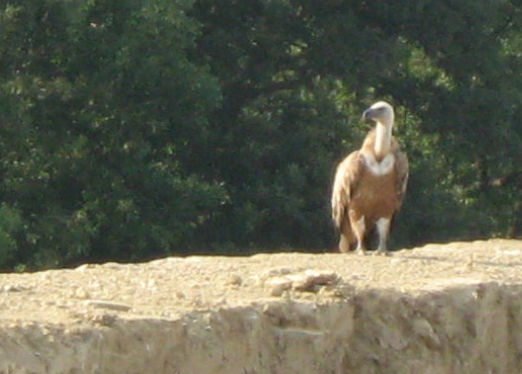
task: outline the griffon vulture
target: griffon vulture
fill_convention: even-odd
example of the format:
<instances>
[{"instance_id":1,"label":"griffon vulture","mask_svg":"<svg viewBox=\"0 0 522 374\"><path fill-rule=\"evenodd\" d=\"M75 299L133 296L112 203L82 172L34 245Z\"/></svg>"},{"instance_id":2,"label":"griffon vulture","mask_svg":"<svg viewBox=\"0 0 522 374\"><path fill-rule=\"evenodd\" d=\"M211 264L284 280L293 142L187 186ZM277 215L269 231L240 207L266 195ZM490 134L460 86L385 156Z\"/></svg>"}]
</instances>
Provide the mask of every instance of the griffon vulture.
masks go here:
<instances>
[{"instance_id":1,"label":"griffon vulture","mask_svg":"<svg viewBox=\"0 0 522 374\"><path fill-rule=\"evenodd\" d=\"M351 246L356 242L356 253L365 254L365 237L375 225L379 239L377 254L387 255L387 240L392 219L401 206L406 190L409 169L407 155L400 150L399 144L392 134L394 119L394 111L391 105L383 101L379 101L363 112L362 120L375 122L376 126L367 135L360 149L351 153L338 165L335 176L331 200L333 221L340 232L339 252L348 252Z\"/></svg>"}]
</instances>

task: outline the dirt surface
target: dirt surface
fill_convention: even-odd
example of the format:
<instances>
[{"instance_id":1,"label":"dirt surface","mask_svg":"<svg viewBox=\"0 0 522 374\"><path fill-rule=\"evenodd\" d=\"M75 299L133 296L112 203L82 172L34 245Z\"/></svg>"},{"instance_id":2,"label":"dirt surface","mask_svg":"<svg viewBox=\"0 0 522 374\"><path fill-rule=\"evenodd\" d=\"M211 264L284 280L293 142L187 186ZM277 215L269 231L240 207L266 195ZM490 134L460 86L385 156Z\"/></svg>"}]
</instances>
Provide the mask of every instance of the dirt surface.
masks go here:
<instances>
[{"instance_id":1,"label":"dirt surface","mask_svg":"<svg viewBox=\"0 0 522 374\"><path fill-rule=\"evenodd\" d=\"M272 294L279 281L292 276L304 275L306 271L333 273L340 279L333 287L325 287L317 292L301 292L290 290L284 297L315 300L335 298L340 288L347 284L358 289L370 288L391 288L410 292L454 284L493 281L522 284L522 241L491 240L469 243L434 244L411 250L396 251L389 257L334 254L305 254L299 253L259 254L249 257L214 257L198 256L183 258L172 257L139 264L108 263L100 265L85 264L73 270L56 270L19 274L0 274L0 323L28 321L78 324L89 322L99 309L115 311L120 318L176 318L189 311L248 304L274 298ZM107 302L105 307L96 301Z\"/></svg>"},{"instance_id":2,"label":"dirt surface","mask_svg":"<svg viewBox=\"0 0 522 374\"><path fill-rule=\"evenodd\" d=\"M427 350L435 350L454 373L468 373L485 368L467 363L466 355L453 358L442 347L443 341L455 345L462 337L452 335L448 320L441 317L441 307L458 314L461 306L455 297L477 312L466 311L457 321L464 326L469 318L481 318L477 308L504 308L504 300L522 286L522 241L494 240L469 242L459 242L398 251L389 257L336 254L304 254L298 253L260 254L249 257L207 257L167 258L140 264L122 264L82 265L75 269L18 274L0 274L0 359L0 373L146 373L270 373L417 372L413 363L405 371L389 369L393 354L404 350L404 357L422 357L424 348L416 348L419 340ZM115 345L116 354L136 355L138 362L150 360L159 366L150 371L131 361L110 360L104 356ZM392 314L392 304L399 307L393 326L403 317L401 331L383 328L375 332L375 326L385 325ZM329 358L306 359L307 349L336 358L330 368L322 367ZM375 325L358 317L361 310L372 310L377 304L381 305L376 313ZM499 320L495 313L509 314L509 320L522 321L522 312L495 311L483 321ZM517 359L522 353L522 343L506 337ZM474 345L480 335L477 329L463 327ZM485 304L477 304L491 289L495 296ZM491 373L500 373L503 366L487 363ZM280 347L268 351L257 340ZM446 367L434 365L431 373L443 373ZM386 356L370 354L375 344ZM243 362L233 355L245 348ZM513 360L502 356L505 365L517 365ZM501 318L502 330L514 328ZM438 306L427 301L426 296L433 295ZM447 305L442 300L447 290L450 297ZM349 346L348 352L340 351L341 344ZM294 363L301 359L307 370ZM377 336L377 340L368 338L372 330ZM364 325L367 332L355 333ZM380 304L391 298L390 306ZM295 360L293 365L287 366L287 360ZM230 325L242 321L240 326Z\"/></svg>"}]
</instances>

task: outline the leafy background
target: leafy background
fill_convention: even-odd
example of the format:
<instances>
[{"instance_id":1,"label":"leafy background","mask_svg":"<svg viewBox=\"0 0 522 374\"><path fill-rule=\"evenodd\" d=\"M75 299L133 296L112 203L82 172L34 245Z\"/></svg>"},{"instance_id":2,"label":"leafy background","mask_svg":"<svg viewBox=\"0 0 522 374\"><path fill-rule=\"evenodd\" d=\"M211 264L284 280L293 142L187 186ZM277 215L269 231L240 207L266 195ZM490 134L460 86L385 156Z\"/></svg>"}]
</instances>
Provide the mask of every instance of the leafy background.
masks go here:
<instances>
[{"instance_id":1,"label":"leafy background","mask_svg":"<svg viewBox=\"0 0 522 374\"><path fill-rule=\"evenodd\" d=\"M0 270L17 271L69 266L88 261L137 261L170 254L238 254L276 250L329 251L335 247L335 234L329 216L329 197L335 164L361 143L368 126L358 121L364 108L379 98L391 101L397 109L396 133L409 154L411 165L409 192L392 234L392 248L409 247L435 241L464 240L486 237L520 237L522 233L522 55L522 6L509 0L382 1L196 0L43 0L35 2L16 0L1 3L0 14Z\"/></svg>"}]
</instances>

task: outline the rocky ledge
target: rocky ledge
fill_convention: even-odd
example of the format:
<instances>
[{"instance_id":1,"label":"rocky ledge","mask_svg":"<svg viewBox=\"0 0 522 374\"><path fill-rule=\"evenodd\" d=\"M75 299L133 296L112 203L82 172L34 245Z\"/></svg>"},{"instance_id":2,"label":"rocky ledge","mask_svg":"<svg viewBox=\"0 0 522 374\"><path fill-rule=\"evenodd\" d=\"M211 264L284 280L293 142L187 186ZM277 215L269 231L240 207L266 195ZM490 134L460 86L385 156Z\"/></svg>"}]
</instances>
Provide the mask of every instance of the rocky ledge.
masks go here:
<instances>
[{"instance_id":1,"label":"rocky ledge","mask_svg":"<svg viewBox=\"0 0 522 374\"><path fill-rule=\"evenodd\" d=\"M0 274L0 373L104 373L252 374L363 373L522 373L522 241L490 240L432 245L395 252L389 257L330 254L260 254L249 257L172 257L139 264L108 263L100 265L83 265L75 269L55 270L27 274Z\"/></svg>"}]
</instances>

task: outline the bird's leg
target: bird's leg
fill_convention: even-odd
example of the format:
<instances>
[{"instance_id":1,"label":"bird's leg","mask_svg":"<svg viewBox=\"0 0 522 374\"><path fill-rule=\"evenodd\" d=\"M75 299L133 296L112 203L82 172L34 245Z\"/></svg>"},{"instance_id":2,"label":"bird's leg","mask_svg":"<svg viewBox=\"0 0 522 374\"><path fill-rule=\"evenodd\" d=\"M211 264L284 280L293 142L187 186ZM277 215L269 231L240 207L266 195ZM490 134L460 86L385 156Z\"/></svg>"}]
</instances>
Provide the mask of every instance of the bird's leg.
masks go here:
<instances>
[{"instance_id":1,"label":"bird's leg","mask_svg":"<svg viewBox=\"0 0 522 374\"><path fill-rule=\"evenodd\" d=\"M349 252L350 248L350 244L349 241L344 234L341 234L339 244L339 252L344 253L345 253Z\"/></svg>"},{"instance_id":2,"label":"bird's leg","mask_svg":"<svg viewBox=\"0 0 522 374\"><path fill-rule=\"evenodd\" d=\"M342 253L348 253L350 250L350 245L352 241L353 243L353 239L352 228L351 230L349 219L345 219L342 224L340 237L339 244L339 251Z\"/></svg>"},{"instance_id":3,"label":"bird's leg","mask_svg":"<svg viewBox=\"0 0 522 374\"><path fill-rule=\"evenodd\" d=\"M358 238L357 241L357 246L354 252L357 254L364 255L366 255L366 252L365 247L363 243L363 239L362 238Z\"/></svg>"},{"instance_id":4,"label":"bird's leg","mask_svg":"<svg viewBox=\"0 0 522 374\"><path fill-rule=\"evenodd\" d=\"M351 213L350 217L352 228L355 235L357 239L357 246L355 250L355 253L364 255L366 254L365 249L364 243L365 227L365 219L363 215L359 219L355 219Z\"/></svg>"},{"instance_id":5,"label":"bird's leg","mask_svg":"<svg viewBox=\"0 0 522 374\"><path fill-rule=\"evenodd\" d=\"M389 231L390 223L390 219L388 218L381 218L377 220L376 225L379 238L379 244L378 248L375 253L377 255L389 255L389 253L387 249L387 240Z\"/></svg>"}]
</instances>

